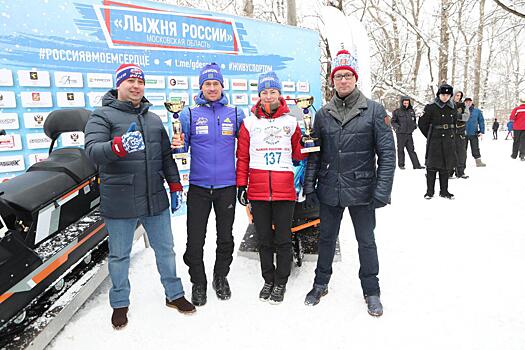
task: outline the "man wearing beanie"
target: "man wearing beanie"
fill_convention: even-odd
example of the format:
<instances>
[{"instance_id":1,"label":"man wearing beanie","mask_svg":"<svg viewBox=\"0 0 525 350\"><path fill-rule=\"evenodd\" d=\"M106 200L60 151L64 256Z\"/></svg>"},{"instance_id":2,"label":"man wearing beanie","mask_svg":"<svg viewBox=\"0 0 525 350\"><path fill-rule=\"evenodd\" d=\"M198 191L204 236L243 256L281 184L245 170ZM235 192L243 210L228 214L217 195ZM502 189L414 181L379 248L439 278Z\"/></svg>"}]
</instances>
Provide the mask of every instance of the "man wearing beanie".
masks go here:
<instances>
[{"instance_id":1,"label":"man wearing beanie","mask_svg":"<svg viewBox=\"0 0 525 350\"><path fill-rule=\"evenodd\" d=\"M448 192L448 184L449 174L458 164L455 148L455 131L457 120L457 112L454 103L451 99L453 88L447 84L443 84L439 88L434 102L425 106L423 115L419 118L418 125L423 135L427 138L426 155L427 176L426 174L427 188L424 198L429 199L433 198L437 173L439 173L440 197L448 199L454 199L454 195Z\"/></svg>"},{"instance_id":2,"label":"man wearing beanie","mask_svg":"<svg viewBox=\"0 0 525 350\"><path fill-rule=\"evenodd\" d=\"M477 167L484 167L487 165L481 161L481 157L479 143L479 138L481 138L485 131L485 123L483 115L480 109L474 107L472 98L467 97L464 101L466 107L469 111L469 118L466 124L466 132L467 142L466 149L470 142L471 153L474 158Z\"/></svg>"},{"instance_id":3,"label":"man wearing beanie","mask_svg":"<svg viewBox=\"0 0 525 350\"><path fill-rule=\"evenodd\" d=\"M172 147L184 145L183 149L174 148L176 152L191 152L189 188L187 198L187 244L184 260L189 269L192 284L192 302L197 306L204 306L207 301L207 280L203 258L203 252L209 215L213 206L216 218L217 244L212 286L220 300L230 299L231 291L227 278L233 258L234 246L232 231L235 214L236 199L235 144L240 124L245 117L242 110L228 104L228 98L222 94L224 83L220 68L215 62L202 67L199 77L200 93L195 100L196 106L186 108L179 114L182 127L182 138L172 138Z\"/></svg>"},{"instance_id":4,"label":"man wearing beanie","mask_svg":"<svg viewBox=\"0 0 525 350\"><path fill-rule=\"evenodd\" d=\"M525 161L525 94L520 96L520 105L519 105L513 109L510 115L509 122L512 121L514 125L512 126L514 134L512 151L511 158L516 159L519 154L520 161Z\"/></svg>"},{"instance_id":5,"label":"man wearing beanie","mask_svg":"<svg viewBox=\"0 0 525 350\"><path fill-rule=\"evenodd\" d=\"M176 272L175 257L171 227L170 204L164 185L164 180L168 182L171 194L171 212L176 211L180 207L182 196L182 188L177 167L172 157L169 138L160 118L148 110L151 105L144 97L144 73L138 65L124 64L116 70L116 88L107 92L103 98L102 107L95 110L90 117L85 128L85 148L87 156L98 166L100 178L100 211L105 223L109 236L109 269L112 285L109 294L110 304L113 309L112 324L115 329L124 328L128 322L127 315L129 305L130 285L128 277L131 250L136 226L139 221L146 231L151 245L155 252L157 267L165 291L166 305L186 314L195 312L195 307L185 299L182 283Z\"/></svg>"},{"instance_id":6,"label":"man wearing beanie","mask_svg":"<svg viewBox=\"0 0 525 350\"><path fill-rule=\"evenodd\" d=\"M356 61L348 51L343 50L338 52L332 64L331 79L336 91L330 102L316 113L313 134L322 150L309 156L305 177L304 190L306 197L305 206L312 207L319 205L321 223L317 265L313 287L304 300L306 305L316 305L324 295L328 294L328 285L332 272L332 265L343 212L347 207L352 220L357 241L360 264L359 276L364 297L368 307L368 313L373 316L382 316L383 309L380 299L380 289L378 279L379 264L374 235L376 209L389 204L396 164L394 140L388 117L384 107L364 96L357 87L358 75Z\"/></svg>"}]
</instances>

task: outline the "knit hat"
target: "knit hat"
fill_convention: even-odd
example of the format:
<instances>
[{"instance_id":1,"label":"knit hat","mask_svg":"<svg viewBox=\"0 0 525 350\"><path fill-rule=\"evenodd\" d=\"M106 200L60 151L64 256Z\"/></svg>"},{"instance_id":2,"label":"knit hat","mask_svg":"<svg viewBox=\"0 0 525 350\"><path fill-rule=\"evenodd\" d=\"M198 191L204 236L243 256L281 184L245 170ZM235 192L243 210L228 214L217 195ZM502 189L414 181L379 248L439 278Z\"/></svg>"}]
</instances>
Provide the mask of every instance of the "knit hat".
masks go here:
<instances>
[{"instance_id":1,"label":"knit hat","mask_svg":"<svg viewBox=\"0 0 525 350\"><path fill-rule=\"evenodd\" d=\"M436 95L439 97L439 95L444 94L448 94L452 96L453 94L453 88L451 85L447 84L443 84L440 86L439 87Z\"/></svg>"},{"instance_id":2,"label":"knit hat","mask_svg":"<svg viewBox=\"0 0 525 350\"><path fill-rule=\"evenodd\" d=\"M269 72L260 74L258 81L258 94L260 95L263 90L272 88L278 90L280 94L281 92L282 87L279 79L275 73L276 72L270 71Z\"/></svg>"},{"instance_id":3,"label":"knit hat","mask_svg":"<svg viewBox=\"0 0 525 350\"><path fill-rule=\"evenodd\" d=\"M121 83L126 80L132 78L138 78L144 81L145 81L145 78L144 73L141 67L137 65L133 64L121 64L116 71L116 87L118 88Z\"/></svg>"},{"instance_id":4,"label":"knit hat","mask_svg":"<svg viewBox=\"0 0 525 350\"><path fill-rule=\"evenodd\" d=\"M203 83L208 80L215 80L219 81L222 87L224 87L224 82L222 74L220 68L216 63L213 62L209 64L205 66L204 66L200 72L199 79L199 88L202 88Z\"/></svg>"},{"instance_id":5,"label":"knit hat","mask_svg":"<svg viewBox=\"0 0 525 350\"><path fill-rule=\"evenodd\" d=\"M356 81L358 80L357 67L357 62L355 57L350 54L347 50L340 50L332 61L332 71L330 77L333 81L334 74L339 70L350 70L355 75Z\"/></svg>"}]
</instances>

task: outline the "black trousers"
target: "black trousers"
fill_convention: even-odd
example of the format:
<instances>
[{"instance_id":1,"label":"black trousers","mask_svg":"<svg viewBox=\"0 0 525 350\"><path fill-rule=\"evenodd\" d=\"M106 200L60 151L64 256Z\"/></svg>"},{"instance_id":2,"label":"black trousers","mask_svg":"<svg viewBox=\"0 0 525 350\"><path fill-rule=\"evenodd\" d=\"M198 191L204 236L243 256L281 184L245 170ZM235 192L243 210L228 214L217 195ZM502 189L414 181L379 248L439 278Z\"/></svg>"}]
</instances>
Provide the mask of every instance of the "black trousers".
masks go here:
<instances>
[{"instance_id":1,"label":"black trousers","mask_svg":"<svg viewBox=\"0 0 525 350\"><path fill-rule=\"evenodd\" d=\"M349 206L348 209L352 220L355 234L358 245L358 252L360 264L359 275L364 296L375 295L380 295L379 281L377 276L379 271L379 265L374 233L376 223L375 214L375 208L371 205ZM321 203L320 206L320 233L317 266L315 272L314 284L328 284L332 273L332 264L335 253L336 243L339 233L343 213L346 208L337 206L331 206Z\"/></svg>"},{"instance_id":2,"label":"black trousers","mask_svg":"<svg viewBox=\"0 0 525 350\"><path fill-rule=\"evenodd\" d=\"M216 257L214 269L214 275L221 276L225 276L229 273L230 265L233 259L234 243L232 229L235 216L236 196L236 186L231 186L218 189L211 189L190 185L187 198L187 242L186 251L184 255L184 261L189 268L191 283L206 284L207 282L203 257L203 250L205 242L206 232L209 215L213 205L216 218L216 228L217 234L216 245Z\"/></svg>"},{"instance_id":3,"label":"black trousers","mask_svg":"<svg viewBox=\"0 0 525 350\"><path fill-rule=\"evenodd\" d=\"M525 156L525 130L513 130L514 135L512 151L512 156L517 158L518 154L521 158Z\"/></svg>"},{"instance_id":4,"label":"black trousers","mask_svg":"<svg viewBox=\"0 0 525 350\"><path fill-rule=\"evenodd\" d=\"M445 169L427 168L426 181L427 179L427 194L434 195L435 188L435 184L437 173L439 173L440 192L444 193L448 193L448 184L449 172Z\"/></svg>"},{"instance_id":5,"label":"black trousers","mask_svg":"<svg viewBox=\"0 0 525 350\"><path fill-rule=\"evenodd\" d=\"M470 142L471 152L472 156L476 159L481 158L479 144L479 140L477 135L467 135L467 141L465 145L465 149L469 148L468 147L468 143Z\"/></svg>"},{"instance_id":6,"label":"black trousers","mask_svg":"<svg viewBox=\"0 0 525 350\"><path fill-rule=\"evenodd\" d=\"M458 163L455 169L456 175L458 177L464 175L466 166L467 152L467 148L466 144L467 144L466 136L461 134L456 134L455 141L455 150L457 155ZM450 174L451 176L454 172L454 169Z\"/></svg>"},{"instance_id":7,"label":"black trousers","mask_svg":"<svg viewBox=\"0 0 525 350\"><path fill-rule=\"evenodd\" d=\"M498 136L498 134L497 130L493 130L493 139L497 140Z\"/></svg>"},{"instance_id":8,"label":"black trousers","mask_svg":"<svg viewBox=\"0 0 525 350\"><path fill-rule=\"evenodd\" d=\"M295 205L295 201L250 201L252 209L253 218L257 236L262 275L266 283L273 283L282 285L286 284L291 271L291 267L293 256L292 248L291 229ZM276 267L274 264L274 249L276 253Z\"/></svg>"},{"instance_id":9,"label":"black trousers","mask_svg":"<svg viewBox=\"0 0 525 350\"><path fill-rule=\"evenodd\" d=\"M414 169L418 168L420 167L420 163L418 159L417 155L415 151L413 139L412 134L405 134L399 133L401 134L396 134L397 142L397 146L398 164L401 168L405 166L405 154L404 149L406 148L412 164Z\"/></svg>"}]
</instances>

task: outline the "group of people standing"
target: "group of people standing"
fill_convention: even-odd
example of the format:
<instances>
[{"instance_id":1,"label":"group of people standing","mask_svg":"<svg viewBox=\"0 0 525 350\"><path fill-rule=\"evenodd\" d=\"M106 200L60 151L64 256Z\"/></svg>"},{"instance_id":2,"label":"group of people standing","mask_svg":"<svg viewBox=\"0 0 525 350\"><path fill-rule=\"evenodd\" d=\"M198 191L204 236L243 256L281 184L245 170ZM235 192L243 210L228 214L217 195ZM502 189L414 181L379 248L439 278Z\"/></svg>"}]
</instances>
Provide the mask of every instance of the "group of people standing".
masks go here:
<instances>
[{"instance_id":1,"label":"group of people standing","mask_svg":"<svg viewBox=\"0 0 525 350\"><path fill-rule=\"evenodd\" d=\"M151 105L144 96L145 77L141 67L131 64L120 65L116 73L116 88L107 92L103 100L103 106L92 113L85 130L85 147L87 155L99 168L101 197L100 210L109 234L109 269L112 285L109 294L110 304L113 309L111 320L114 329L127 326L130 289L128 274L131 250L135 228L139 221L144 226L154 251L158 270L165 292L166 305L186 314L193 313L207 302L207 283L203 255L208 219L213 206L216 218L217 244L212 286L220 300L230 299L232 294L227 277L233 258L234 243L232 231L235 214L236 198L241 205L250 205L257 234L263 286L259 293L259 299L275 304L283 302L292 263L291 225L297 196L294 185L293 161L300 161L307 157L302 132L281 94L281 84L276 74L270 71L259 75L258 86L259 100L246 118L242 110L230 105L223 92L224 80L219 66L213 62L201 68L199 78L200 92L193 106L185 108L180 114L182 133L169 138L160 118L148 110ZM368 313L373 316L381 316L383 312L378 279L379 264L374 235L376 209L389 204L395 166L395 147L388 117L383 107L367 98L357 87L356 61L349 52L341 50L334 59L331 80L336 92L331 101L317 112L312 135L321 150L310 154L307 161L303 191L306 196L304 206L320 208L320 229L319 254L313 287L306 295L305 304L315 306L328 291L336 245L343 213L348 208L354 226L361 266L359 276ZM170 214L179 209L182 201L182 187L173 152L189 152L191 156L189 186L187 197L187 240L184 261L188 266L192 287L191 303L185 298L181 280L177 277ZM170 202L164 188L165 180L170 188Z\"/></svg>"}]
</instances>

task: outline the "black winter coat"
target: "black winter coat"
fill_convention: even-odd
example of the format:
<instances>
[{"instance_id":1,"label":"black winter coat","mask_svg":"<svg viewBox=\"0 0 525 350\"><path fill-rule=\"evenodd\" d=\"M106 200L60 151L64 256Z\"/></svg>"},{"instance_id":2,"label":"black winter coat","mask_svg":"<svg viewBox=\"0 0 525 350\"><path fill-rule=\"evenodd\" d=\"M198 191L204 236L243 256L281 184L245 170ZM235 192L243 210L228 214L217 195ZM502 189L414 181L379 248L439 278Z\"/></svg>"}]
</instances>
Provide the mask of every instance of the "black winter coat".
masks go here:
<instances>
[{"instance_id":1,"label":"black winter coat","mask_svg":"<svg viewBox=\"0 0 525 350\"><path fill-rule=\"evenodd\" d=\"M435 102L425 106L423 115L419 118L418 125L421 131L427 138L426 164L427 168L434 169L451 170L457 166L457 157L455 149L455 130L457 118L457 112L450 100L447 104L443 104L437 97Z\"/></svg>"},{"instance_id":2,"label":"black winter coat","mask_svg":"<svg viewBox=\"0 0 525 350\"><path fill-rule=\"evenodd\" d=\"M305 176L304 193L308 194L316 190L320 201L327 205L344 207L369 204L375 199L383 203L390 203L391 193L396 162L395 155L395 147L391 127L387 124L388 118L383 106L366 98L363 94L358 100L355 106L359 108L357 115L341 123L341 117L334 116L336 103L340 109L344 102L336 96L326 105L315 114L313 137L318 138L317 144L321 145L321 151L309 155Z\"/></svg>"},{"instance_id":3,"label":"black winter coat","mask_svg":"<svg viewBox=\"0 0 525 350\"><path fill-rule=\"evenodd\" d=\"M180 182L178 170L172 156L169 138L160 118L155 114L148 111L150 104L144 97L138 109L134 108L131 103L117 100L117 90L110 90L103 98L103 106L94 111L87 122L85 133L85 149L88 157L99 166L101 203L100 208L103 217L116 218L129 218L158 215L170 206L164 184L164 178L170 183ZM130 153L121 158L116 155L111 149L112 141L115 136L122 136L128 129L132 122L136 122L137 128L142 134L145 144L145 150Z\"/></svg>"},{"instance_id":4,"label":"black winter coat","mask_svg":"<svg viewBox=\"0 0 525 350\"><path fill-rule=\"evenodd\" d=\"M416 117L415 113L410 103L407 109L402 105L403 101L409 98L401 98L401 107L393 111L392 116L392 121L391 121L393 129L395 130L397 134L410 134L417 128Z\"/></svg>"}]
</instances>

